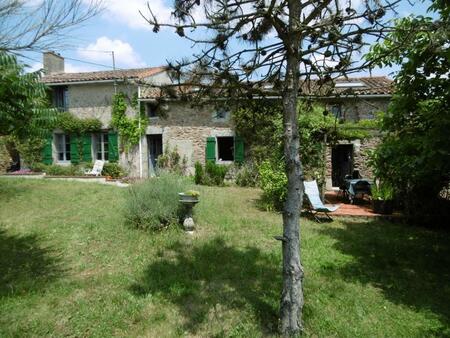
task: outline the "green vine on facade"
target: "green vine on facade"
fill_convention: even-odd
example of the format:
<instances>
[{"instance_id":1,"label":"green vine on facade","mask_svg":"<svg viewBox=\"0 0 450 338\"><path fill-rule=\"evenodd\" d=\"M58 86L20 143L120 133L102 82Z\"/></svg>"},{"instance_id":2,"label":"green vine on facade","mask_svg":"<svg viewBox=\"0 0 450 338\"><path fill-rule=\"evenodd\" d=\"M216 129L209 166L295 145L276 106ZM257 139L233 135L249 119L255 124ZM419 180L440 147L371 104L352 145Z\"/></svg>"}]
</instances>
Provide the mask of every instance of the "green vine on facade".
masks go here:
<instances>
[{"instance_id":1,"label":"green vine on facade","mask_svg":"<svg viewBox=\"0 0 450 338\"><path fill-rule=\"evenodd\" d=\"M98 132L102 130L102 123L99 119L95 118L79 118L68 112L63 112L58 114L55 124L54 128L63 130L64 132L72 135L72 140L76 146L77 151L76 152L78 159L83 159L83 137L87 134Z\"/></svg>"},{"instance_id":2,"label":"green vine on facade","mask_svg":"<svg viewBox=\"0 0 450 338\"><path fill-rule=\"evenodd\" d=\"M88 118L82 119L75 116L68 112L65 112L58 114L57 119L55 124L55 128L61 129L65 132L72 134L76 134L80 135L88 133L99 132L102 128L102 124L100 120L96 118Z\"/></svg>"},{"instance_id":3,"label":"green vine on facade","mask_svg":"<svg viewBox=\"0 0 450 338\"><path fill-rule=\"evenodd\" d=\"M128 151L139 143L140 138L144 135L148 124L148 120L145 116L145 111L141 110L139 113L138 117L128 117L126 113L128 106L127 101L131 101L130 102L130 106L136 110L138 110L137 96L131 100L128 97L125 93L119 92L113 96L112 111L112 116L111 127L115 128L118 132L120 137L121 143L125 151Z\"/></svg>"}]
</instances>

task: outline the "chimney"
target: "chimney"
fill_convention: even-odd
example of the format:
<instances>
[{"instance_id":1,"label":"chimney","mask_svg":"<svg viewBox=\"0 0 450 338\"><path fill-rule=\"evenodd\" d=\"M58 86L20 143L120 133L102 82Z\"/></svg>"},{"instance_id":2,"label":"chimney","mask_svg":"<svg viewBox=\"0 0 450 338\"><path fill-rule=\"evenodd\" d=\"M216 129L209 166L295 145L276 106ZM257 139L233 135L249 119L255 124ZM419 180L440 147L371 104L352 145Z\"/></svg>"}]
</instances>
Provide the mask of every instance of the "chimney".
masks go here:
<instances>
[{"instance_id":1,"label":"chimney","mask_svg":"<svg viewBox=\"0 0 450 338\"><path fill-rule=\"evenodd\" d=\"M46 75L50 75L56 73L64 73L64 58L58 54L54 52L50 51L43 53L43 64L44 72Z\"/></svg>"}]
</instances>

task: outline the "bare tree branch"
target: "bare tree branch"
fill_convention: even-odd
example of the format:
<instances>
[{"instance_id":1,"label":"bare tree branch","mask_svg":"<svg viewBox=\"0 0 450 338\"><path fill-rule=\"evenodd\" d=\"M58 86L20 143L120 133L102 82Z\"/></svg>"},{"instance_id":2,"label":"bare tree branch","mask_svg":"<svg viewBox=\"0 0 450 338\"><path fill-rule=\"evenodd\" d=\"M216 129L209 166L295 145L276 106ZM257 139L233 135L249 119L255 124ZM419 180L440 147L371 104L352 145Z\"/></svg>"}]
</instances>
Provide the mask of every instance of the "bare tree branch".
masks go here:
<instances>
[{"instance_id":1,"label":"bare tree branch","mask_svg":"<svg viewBox=\"0 0 450 338\"><path fill-rule=\"evenodd\" d=\"M19 53L23 51L39 51L64 47L70 44L71 39L70 34L72 30L82 25L102 11L102 0L92 0L88 1L78 0L69 0L65 1L51 0L42 0L36 4L25 1L17 0L0 0L0 51Z\"/></svg>"}]
</instances>

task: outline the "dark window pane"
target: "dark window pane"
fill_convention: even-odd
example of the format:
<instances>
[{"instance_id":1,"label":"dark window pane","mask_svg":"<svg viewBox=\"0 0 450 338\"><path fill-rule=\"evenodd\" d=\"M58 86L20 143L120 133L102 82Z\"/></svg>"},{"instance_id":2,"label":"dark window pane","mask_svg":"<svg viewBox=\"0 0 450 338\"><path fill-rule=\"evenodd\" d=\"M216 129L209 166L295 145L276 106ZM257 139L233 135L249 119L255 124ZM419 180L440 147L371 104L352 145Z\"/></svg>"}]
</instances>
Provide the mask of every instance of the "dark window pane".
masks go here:
<instances>
[{"instance_id":1,"label":"dark window pane","mask_svg":"<svg viewBox=\"0 0 450 338\"><path fill-rule=\"evenodd\" d=\"M233 161L234 159L234 138L232 137L217 137L218 157L219 160L228 161Z\"/></svg>"},{"instance_id":2,"label":"dark window pane","mask_svg":"<svg viewBox=\"0 0 450 338\"><path fill-rule=\"evenodd\" d=\"M146 109L148 118L149 117L155 117L157 116L156 105L155 105L151 103L146 103Z\"/></svg>"}]
</instances>

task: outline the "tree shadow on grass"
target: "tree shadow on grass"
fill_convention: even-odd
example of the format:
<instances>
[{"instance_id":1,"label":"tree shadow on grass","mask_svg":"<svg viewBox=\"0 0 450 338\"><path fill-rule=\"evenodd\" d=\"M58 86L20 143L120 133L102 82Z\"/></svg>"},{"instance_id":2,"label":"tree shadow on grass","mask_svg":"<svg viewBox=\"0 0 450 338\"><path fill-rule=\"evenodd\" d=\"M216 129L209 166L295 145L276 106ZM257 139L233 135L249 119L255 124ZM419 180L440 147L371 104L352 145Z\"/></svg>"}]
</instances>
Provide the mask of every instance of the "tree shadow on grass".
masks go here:
<instances>
[{"instance_id":1,"label":"tree shadow on grass","mask_svg":"<svg viewBox=\"0 0 450 338\"><path fill-rule=\"evenodd\" d=\"M61 260L57 255L55 251L50 248L46 248L42 247L40 239L35 235L19 236L7 234L5 230L0 228L0 297L5 297L25 294L45 287L50 282L59 277L63 272L61 265Z\"/></svg>"},{"instance_id":2,"label":"tree shadow on grass","mask_svg":"<svg viewBox=\"0 0 450 338\"><path fill-rule=\"evenodd\" d=\"M222 239L217 238L209 242L196 247L180 242L165 250L163 255L170 258L160 258L147 268L140 282L132 285L131 290L134 294L142 296L149 294L157 294L180 308L180 312L185 318L185 330L195 334L202 324L208 321L217 307L229 310L250 309L258 320L261 328L264 332L271 333L277 329L277 317L280 280L280 271L276 257L262 253L258 248L250 247L243 249L237 249L227 245Z\"/></svg>"},{"instance_id":3,"label":"tree shadow on grass","mask_svg":"<svg viewBox=\"0 0 450 338\"><path fill-rule=\"evenodd\" d=\"M352 262L340 267L328 266L323 268L323 275L332 276L349 281L373 285L381 290L388 300L397 304L403 304L424 311L430 311L437 315L440 319L442 326L431 333L437 335L450 335L450 235L446 233L435 232L424 229L391 224L387 222L355 222L347 221L344 228L323 228L320 232L338 240L333 246L343 253L353 257Z\"/></svg>"}]
</instances>

